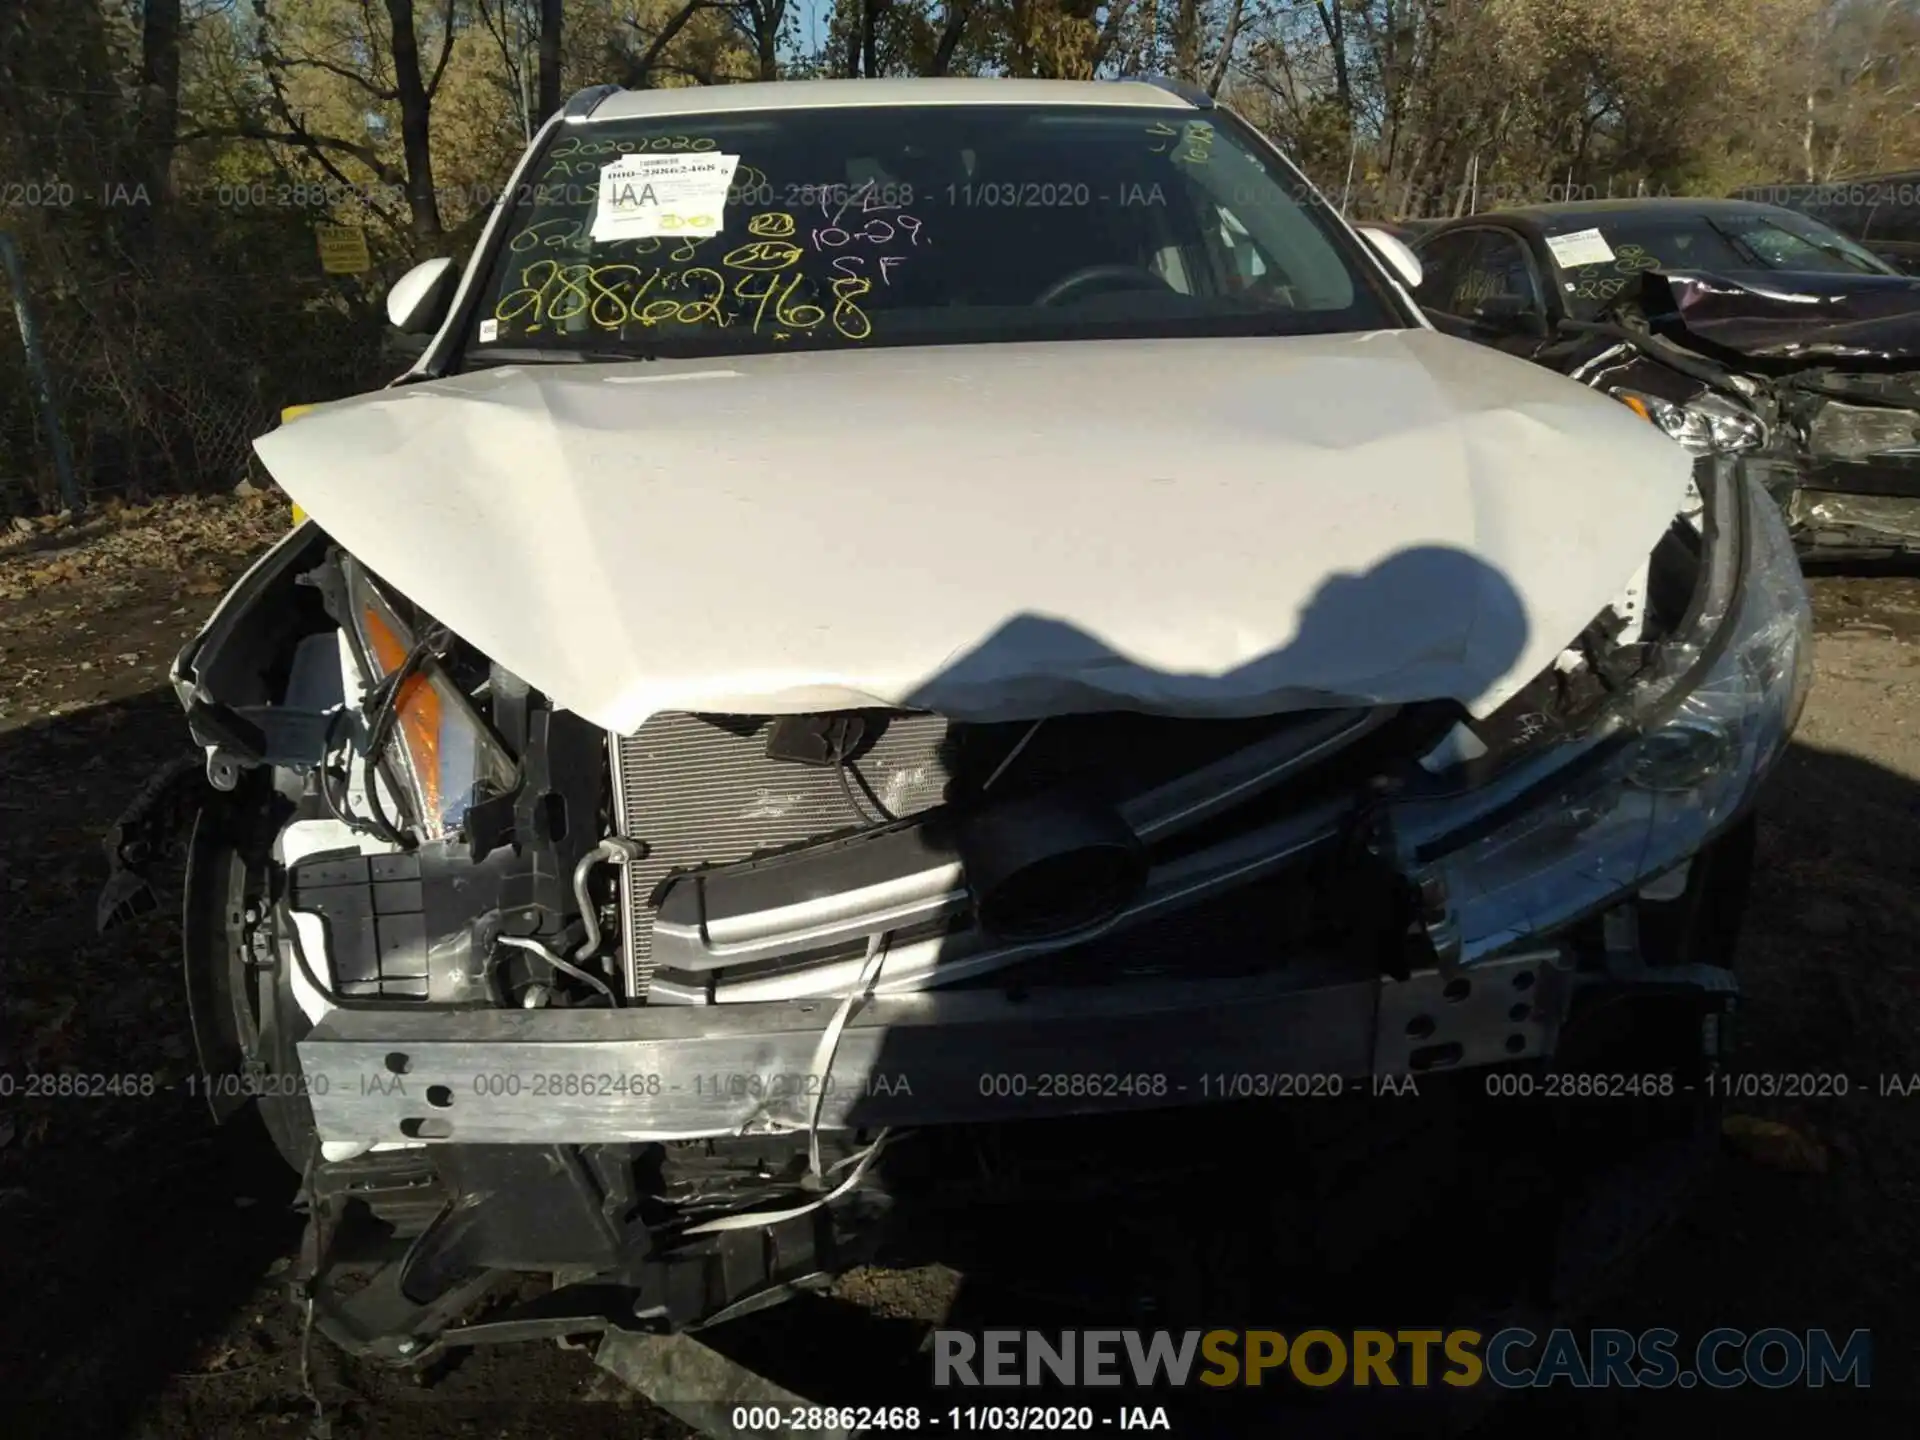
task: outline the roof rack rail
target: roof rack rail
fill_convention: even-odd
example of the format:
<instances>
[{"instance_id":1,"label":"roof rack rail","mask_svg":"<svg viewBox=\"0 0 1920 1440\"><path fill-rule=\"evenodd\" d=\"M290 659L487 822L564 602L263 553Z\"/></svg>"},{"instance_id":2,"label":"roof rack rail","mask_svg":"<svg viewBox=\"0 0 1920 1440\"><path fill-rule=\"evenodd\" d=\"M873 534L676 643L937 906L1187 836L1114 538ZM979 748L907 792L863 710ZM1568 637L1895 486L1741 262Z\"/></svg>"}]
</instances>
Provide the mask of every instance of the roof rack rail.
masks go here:
<instances>
[{"instance_id":1,"label":"roof rack rail","mask_svg":"<svg viewBox=\"0 0 1920 1440\"><path fill-rule=\"evenodd\" d=\"M574 93L567 101L563 110L564 117L569 120L583 119L589 116L603 100L624 88L616 84L605 83L584 88Z\"/></svg>"},{"instance_id":2,"label":"roof rack rail","mask_svg":"<svg viewBox=\"0 0 1920 1440\"><path fill-rule=\"evenodd\" d=\"M1215 100L1204 88L1187 81L1164 75L1138 76L1143 82L1174 94L1200 109L1211 109L1215 107Z\"/></svg>"}]
</instances>

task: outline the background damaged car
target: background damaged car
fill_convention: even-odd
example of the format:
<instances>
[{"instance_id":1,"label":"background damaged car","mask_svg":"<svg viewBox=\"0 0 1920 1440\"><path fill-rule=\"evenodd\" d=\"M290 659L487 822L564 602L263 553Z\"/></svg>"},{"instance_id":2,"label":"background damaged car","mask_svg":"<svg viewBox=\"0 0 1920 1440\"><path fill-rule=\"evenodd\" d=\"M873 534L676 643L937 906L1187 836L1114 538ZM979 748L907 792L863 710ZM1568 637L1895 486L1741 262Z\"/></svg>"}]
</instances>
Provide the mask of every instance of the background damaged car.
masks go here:
<instances>
[{"instance_id":1,"label":"background damaged car","mask_svg":"<svg viewBox=\"0 0 1920 1440\"><path fill-rule=\"evenodd\" d=\"M1572 203L1475 215L1430 232L1416 244L1425 274L1417 298L1443 328L1531 358L1622 399L1697 454L1736 453L1785 508L1797 549L1832 557L1920 550L1920 283L1816 220L1777 207L1736 200L1661 199Z\"/></svg>"},{"instance_id":2,"label":"background damaged car","mask_svg":"<svg viewBox=\"0 0 1920 1440\"><path fill-rule=\"evenodd\" d=\"M250 1086L313 1211L303 1272L320 1325L358 1352L415 1360L446 1342L630 1325L694 1327L813 1282L911 1231L915 1208L1019 1191L1002 1139L1020 1131L1063 1185L1198 1161L1133 1129L1101 1151L1057 1128L1113 1116L1130 1125L1320 1084L1590 1066L1694 1126L1706 1101L1685 1092L1719 1058L1754 834L1747 808L1795 726L1807 683L1809 611L1777 508L1729 463L1704 466L1621 406L1537 367L1434 332L1403 287L1419 270L1402 245L1358 237L1250 127L1177 86L1007 81L867 81L582 94L537 136L464 274L433 261L394 288L392 318L433 340L391 388L315 409L258 442L260 457L308 517L239 582L174 668L198 761L148 793L116 832L105 918L139 903L169 796L190 811L185 964L202 1066L285 1082ZM490 1288L531 1273L556 1287L522 1309L450 1330ZM1509 1111L1484 1129L1508 1156L1542 1144ZM1273 1145L1277 1110L1241 1122Z\"/></svg>"}]
</instances>

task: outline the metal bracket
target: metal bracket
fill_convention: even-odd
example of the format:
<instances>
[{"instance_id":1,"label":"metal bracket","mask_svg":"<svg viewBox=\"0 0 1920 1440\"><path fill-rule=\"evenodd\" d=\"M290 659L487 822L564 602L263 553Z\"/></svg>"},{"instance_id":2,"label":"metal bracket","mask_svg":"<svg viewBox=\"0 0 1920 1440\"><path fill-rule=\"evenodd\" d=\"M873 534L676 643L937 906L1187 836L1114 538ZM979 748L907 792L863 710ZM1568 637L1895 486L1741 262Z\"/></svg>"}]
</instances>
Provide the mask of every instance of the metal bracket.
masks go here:
<instances>
[{"instance_id":1,"label":"metal bracket","mask_svg":"<svg viewBox=\"0 0 1920 1440\"><path fill-rule=\"evenodd\" d=\"M1374 1070L1377 1075L1413 1075L1537 1058L1553 1053L1569 999L1573 957L1562 949L1556 948L1518 953L1455 970L1421 972L1404 981L1381 981Z\"/></svg>"}]
</instances>

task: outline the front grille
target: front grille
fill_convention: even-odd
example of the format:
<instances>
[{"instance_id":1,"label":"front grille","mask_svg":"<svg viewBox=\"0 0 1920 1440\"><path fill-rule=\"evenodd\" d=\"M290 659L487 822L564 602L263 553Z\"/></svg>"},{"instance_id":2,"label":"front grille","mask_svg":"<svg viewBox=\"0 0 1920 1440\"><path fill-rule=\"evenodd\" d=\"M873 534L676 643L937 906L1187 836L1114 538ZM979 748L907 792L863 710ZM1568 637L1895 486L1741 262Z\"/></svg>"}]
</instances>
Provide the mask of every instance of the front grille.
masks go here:
<instances>
[{"instance_id":1,"label":"front grille","mask_svg":"<svg viewBox=\"0 0 1920 1440\"><path fill-rule=\"evenodd\" d=\"M645 842L648 854L623 870L624 952L630 994L644 997L651 982L653 900L662 880L677 871L743 860L753 855L880 823L874 798L894 817L917 814L943 802L950 778L947 720L930 714L894 714L853 763L862 784L852 786L857 815L834 769L767 757L768 721L761 717L709 717L669 712L650 719L635 735L614 741L614 770L621 834Z\"/></svg>"},{"instance_id":2,"label":"front grille","mask_svg":"<svg viewBox=\"0 0 1920 1440\"><path fill-rule=\"evenodd\" d=\"M622 871L623 951L631 994L644 998L654 981L653 922L663 881L678 873L721 865L854 832L947 803L976 801L990 784L996 801L1061 788L1100 803L1119 804L1291 729L1313 732L1325 715L1303 712L1238 720L1179 719L1118 712L999 724L961 724L923 713L866 711L866 737L853 753L851 796L834 768L768 757L769 717L662 714L612 746L620 834L646 843L647 855ZM1213 843L1283 807L1301 807L1358 784L1388 757L1422 753L1452 719L1414 707L1326 755L1257 804L1244 804L1154 842L1160 859ZM768 972L821 959L810 954L764 962Z\"/></svg>"}]
</instances>

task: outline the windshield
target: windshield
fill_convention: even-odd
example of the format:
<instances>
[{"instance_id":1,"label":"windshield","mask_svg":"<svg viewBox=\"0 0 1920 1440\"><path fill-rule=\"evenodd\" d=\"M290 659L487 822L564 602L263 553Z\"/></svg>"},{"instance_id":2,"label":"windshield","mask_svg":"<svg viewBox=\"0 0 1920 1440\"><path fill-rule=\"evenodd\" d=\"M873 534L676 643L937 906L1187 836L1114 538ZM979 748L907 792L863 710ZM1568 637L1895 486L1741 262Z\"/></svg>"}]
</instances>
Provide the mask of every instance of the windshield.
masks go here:
<instances>
[{"instance_id":1,"label":"windshield","mask_svg":"<svg viewBox=\"0 0 1920 1440\"><path fill-rule=\"evenodd\" d=\"M1300 334L1406 326L1354 239L1306 184L1229 116L1153 107L928 105L755 111L614 121L560 129L522 186L468 323L468 364L538 348L595 356L728 354L804 347L1155 336Z\"/></svg>"},{"instance_id":2,"label":"windshield","mask_svg":"<svg viewBox=\"0 0 1920 1440\"><path fill-rule=\"evenodd\" d=\"M1639 273L1648 270L1701 270L1725 275L1761 272L1860 274L1898 274L1889 265L1851 239L1808 217L1784 212L1602 216L1593 224L1570 218L1556 224L1546 243L1567 277L1569 306L1576 313L1598 309L1636 284Z\"/></svg>"}]
</instances>

